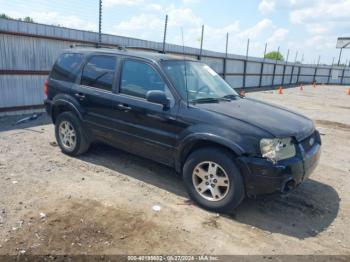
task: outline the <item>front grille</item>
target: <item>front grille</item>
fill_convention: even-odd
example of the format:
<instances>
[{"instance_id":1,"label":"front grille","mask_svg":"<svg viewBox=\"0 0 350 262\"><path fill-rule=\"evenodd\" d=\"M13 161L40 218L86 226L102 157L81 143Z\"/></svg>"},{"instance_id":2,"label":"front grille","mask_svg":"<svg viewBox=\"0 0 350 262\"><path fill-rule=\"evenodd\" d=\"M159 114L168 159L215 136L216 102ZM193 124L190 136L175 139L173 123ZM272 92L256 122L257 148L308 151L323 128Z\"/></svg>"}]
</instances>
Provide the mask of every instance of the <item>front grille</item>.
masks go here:
<instances>
[{"instance_id":1,"label":"front grille","mask_svg":"<svg viewBox=\"0 0 350 262\"><path fill-rule=\"evenodd\" d=\"M317 143L318 143L318 141L317 136L315 131L314 133L302 141L301 140L301 144L305 152L306 152L310 151L313 146ZM310 142L314 141L313 142L313 143Z\"/></svg>"}]
</instances>

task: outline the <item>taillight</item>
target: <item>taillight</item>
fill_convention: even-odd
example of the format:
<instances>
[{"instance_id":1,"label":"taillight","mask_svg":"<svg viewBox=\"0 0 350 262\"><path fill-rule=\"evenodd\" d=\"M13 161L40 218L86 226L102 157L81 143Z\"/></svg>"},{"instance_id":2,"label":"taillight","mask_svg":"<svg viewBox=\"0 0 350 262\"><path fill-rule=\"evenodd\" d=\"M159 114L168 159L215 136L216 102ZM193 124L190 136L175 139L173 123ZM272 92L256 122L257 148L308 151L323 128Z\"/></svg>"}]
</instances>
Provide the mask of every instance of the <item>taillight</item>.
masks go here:
<instances>
[{"instance_id":1,"label":"taillight","mask_svg":"<svg viewBox=\"0 0 350 262\"><path fill-rule=\"evenodd\" d=\"M44 92L47 98L48 96L48 80L45 80L44 85Z\"/></svg>"}]
</instances>

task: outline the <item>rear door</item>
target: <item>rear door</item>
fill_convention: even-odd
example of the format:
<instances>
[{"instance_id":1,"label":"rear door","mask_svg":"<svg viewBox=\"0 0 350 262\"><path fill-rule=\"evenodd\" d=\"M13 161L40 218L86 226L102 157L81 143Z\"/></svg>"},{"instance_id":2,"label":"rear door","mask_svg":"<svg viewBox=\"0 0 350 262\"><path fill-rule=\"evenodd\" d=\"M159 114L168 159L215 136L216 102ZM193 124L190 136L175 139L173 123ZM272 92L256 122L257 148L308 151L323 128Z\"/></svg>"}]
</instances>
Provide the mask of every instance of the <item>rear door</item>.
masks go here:
<instances>
[{"instance_id":1,"label":"rear door","mask_svg":"<svg viewBox=\"0 0 350 262\"><path fill-rule=\"evenodd\" d=\"M72 94L79 102L84 111L84 118L90 131L92 131L92 134L101 138L107 139L111 137L110 126L111 120L114 116L112 112L113 110L113 87L115 86L117 63L117 57L113 55L98 54L90 56L83 67L78 83L73 86L72 90Z\"/></svg>"}]
</instances>

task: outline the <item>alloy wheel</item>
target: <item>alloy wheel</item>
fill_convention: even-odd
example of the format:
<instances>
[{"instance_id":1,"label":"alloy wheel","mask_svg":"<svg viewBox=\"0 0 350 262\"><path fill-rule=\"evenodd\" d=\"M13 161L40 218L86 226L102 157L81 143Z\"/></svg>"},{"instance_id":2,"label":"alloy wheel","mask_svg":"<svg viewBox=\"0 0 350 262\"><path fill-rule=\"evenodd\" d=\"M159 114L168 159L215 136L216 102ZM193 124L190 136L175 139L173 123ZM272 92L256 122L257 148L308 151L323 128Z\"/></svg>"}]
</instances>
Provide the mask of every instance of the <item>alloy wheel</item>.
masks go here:
<instances>
[{"instance_id":1,"label":"alloy wheel","mask_svg":"<svg viewBox=\"0 0 350 262\"><path fill-rule=\"evenodd\" d=\"M218 164L214 162L210 161L200 162L193 170L192 179L193 185L198 194L207 200L212 201L219 201L225 198L228 192L229 192L230 184L229 178L225 170Z\"/></svg>"}]
</instances>

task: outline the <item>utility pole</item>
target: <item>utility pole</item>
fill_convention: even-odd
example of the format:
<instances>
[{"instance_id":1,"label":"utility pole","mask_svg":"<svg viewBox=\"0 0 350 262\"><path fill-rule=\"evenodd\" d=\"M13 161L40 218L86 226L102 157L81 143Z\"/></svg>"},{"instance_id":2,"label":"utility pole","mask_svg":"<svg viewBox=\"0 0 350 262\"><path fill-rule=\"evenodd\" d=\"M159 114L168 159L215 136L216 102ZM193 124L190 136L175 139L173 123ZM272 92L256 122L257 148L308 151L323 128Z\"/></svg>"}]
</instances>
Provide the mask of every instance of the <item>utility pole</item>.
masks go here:
<instances>
[{"instance_id":1,"label":"utility pole","mask_svg":"<svg viewBox=\"0 0 350 262\"><path fill-rule=\"evenodd\" d=\"M101 46L102 38L102 0L99 0L99 33L98 46Z\"/></svg>"}]
</instances>

